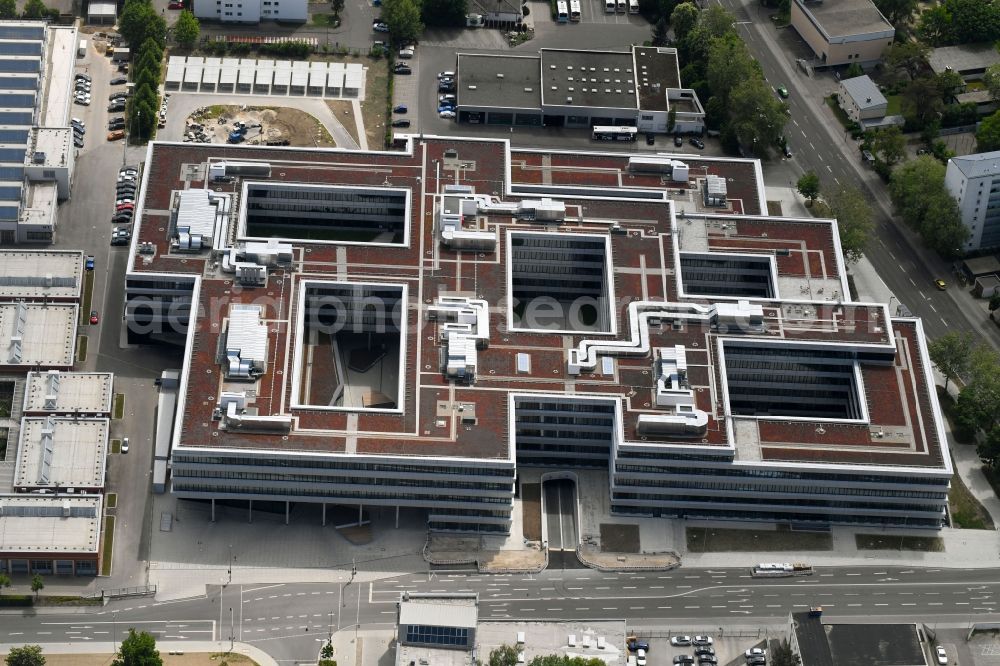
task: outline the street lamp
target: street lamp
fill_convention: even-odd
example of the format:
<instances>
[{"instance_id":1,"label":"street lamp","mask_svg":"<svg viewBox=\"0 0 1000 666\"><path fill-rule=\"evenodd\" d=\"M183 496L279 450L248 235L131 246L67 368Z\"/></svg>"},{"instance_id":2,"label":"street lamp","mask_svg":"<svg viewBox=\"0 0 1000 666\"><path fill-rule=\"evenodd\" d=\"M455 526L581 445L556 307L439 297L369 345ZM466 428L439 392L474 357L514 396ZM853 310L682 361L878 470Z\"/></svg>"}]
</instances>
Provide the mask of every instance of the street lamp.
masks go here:
<instances>
[{"instance_id":1,"label":"street lamp","mask_svg":"<svg viewBox=\"0 0 1000 666\"><path fill-rule=\"evenodd\" d=\"M229 565L227 570L228 576L227 585L231 583L232 577L233 555L232 549L233 549L232 543L229 546Z\"/></svg>"},{"instance_id":2,"label":"street lamp","mask_svg":"<svg viewBox=\"0 0 1000 666\"><path fill-rule=\"evenodd\" d=\"M234 627L234 611L232 607L230 607L231 619L230 642L230 652L232 652L234 648L234 636L235 632Z\"/></svg>"}]
</instances>

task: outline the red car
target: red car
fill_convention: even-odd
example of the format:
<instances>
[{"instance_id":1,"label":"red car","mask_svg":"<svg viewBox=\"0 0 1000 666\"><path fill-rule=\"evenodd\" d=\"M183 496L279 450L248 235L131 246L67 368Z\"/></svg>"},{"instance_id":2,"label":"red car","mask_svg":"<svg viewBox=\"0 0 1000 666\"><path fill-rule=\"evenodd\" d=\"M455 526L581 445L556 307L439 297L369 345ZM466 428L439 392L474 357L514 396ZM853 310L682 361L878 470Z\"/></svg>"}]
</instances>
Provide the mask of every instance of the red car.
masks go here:
<instances>
[{"instance_id":1,"label":"red car","mask_svg":"<svg viewBox=\"0 0 1000 666\"><path fill-rule=\"evenodd\" d=\"M130 203L124 203L116 206L116 211L121 212L126 210L130 211L134 210L134 204Z\"/></svg>"},{"instance_id":2,"label":"red car","mask_svg":"<svg viewBox=\"0 0 1000 666\"><path fill-rule=\"evenodd\" d=\"M89 321L91 325L97 325L99 322L99 316L97 310L91 310Z\"/></svg>"},{"instance_id":3,"label":"red car","mask_svg":"<svg viewBox=\"0 0 1000 666\"><path fill-rule=\"evenodd\" d=\"M168 9L173 10L180 10L184 9L184 4L181 2L172 2L168 4Z\"/></svg>"}]
</instances>

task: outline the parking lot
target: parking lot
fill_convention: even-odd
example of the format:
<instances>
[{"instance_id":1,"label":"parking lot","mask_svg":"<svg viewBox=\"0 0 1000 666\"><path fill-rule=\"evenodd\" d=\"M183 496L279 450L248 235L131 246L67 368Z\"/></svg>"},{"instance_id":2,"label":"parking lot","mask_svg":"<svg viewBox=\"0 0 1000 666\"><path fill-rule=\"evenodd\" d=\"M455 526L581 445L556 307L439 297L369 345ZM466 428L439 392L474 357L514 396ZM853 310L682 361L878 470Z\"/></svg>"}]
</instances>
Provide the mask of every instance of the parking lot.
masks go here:
<instances>
[{"instance_id":1,"label":"parking lot","mask_svg":"<svg viewBox=\"0 0 1000 666\"><path fill-rule=\"evenodd\" d=\"M763 646L767 637L757 631L737 632L731 635L720 627L707 628L703 627L696 629L672 630L662 634L658 632L651 637L644 636L637 632L639 638L648 642L647 662L648 666L673 666L675 656L686 655L694 659L694 664L699 663L695 654L696 646L691 645L677 646L671 645L671 636L683 636L689 638L704 635L712 639L711 649L718 664L742 666L745 660L744 655L746 650ZM705 661L709 661L710 657L706 655Z\"/></svg>"}]
</instances>

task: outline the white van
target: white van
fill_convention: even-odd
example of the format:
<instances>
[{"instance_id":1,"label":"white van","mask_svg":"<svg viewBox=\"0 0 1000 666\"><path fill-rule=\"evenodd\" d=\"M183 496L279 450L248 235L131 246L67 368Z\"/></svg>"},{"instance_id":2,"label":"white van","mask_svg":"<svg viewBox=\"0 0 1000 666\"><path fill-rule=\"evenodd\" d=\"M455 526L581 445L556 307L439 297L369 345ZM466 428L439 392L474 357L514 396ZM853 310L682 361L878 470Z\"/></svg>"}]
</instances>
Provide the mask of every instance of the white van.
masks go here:
<instances>
[{"instance_id":1,"label":"white van","mask_svg":"<svg viewBox=\"0 0 1000 666\"><path fill-rule=\"evenodd\" d=\"M628 7L627 0L617 0L617 13L627 13Z\"/></svg>"},{"instance_id":2,"label":"white van","mask_svg":"<svg viewBox=\"0 0 1000 666\"><path fill-rule=\"evenodd\" d=\"M639 14L639 5L638 0L629 0L629 14Z\"/></svg>"},{"instance_id":3,"label":"white van","mask_svg":"<svg viewBox=\"0 0 1000 666\"><path fill-rule=\"evenodd\" d=\"M616 0L605 0L605 13L615 13L616 9Z\"/></svg>"}]
</instances>

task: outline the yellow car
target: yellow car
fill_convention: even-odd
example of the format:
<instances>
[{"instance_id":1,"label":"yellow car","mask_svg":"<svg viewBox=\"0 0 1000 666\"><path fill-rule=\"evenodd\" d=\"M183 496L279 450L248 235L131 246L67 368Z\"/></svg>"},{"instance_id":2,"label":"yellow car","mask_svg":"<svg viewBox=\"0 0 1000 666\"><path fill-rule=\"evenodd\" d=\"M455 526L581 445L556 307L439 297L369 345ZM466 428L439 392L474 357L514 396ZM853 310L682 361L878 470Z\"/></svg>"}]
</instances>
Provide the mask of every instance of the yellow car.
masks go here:
<instances>
[{"instance_id":1,"label":"yellow car","mask_svg":"<svg viewBox=\"0 0 1000 666\"><path fill-rule=\"evenodd\" d=\"M934 283L937 289L943 291L947 289L947 283L942 279L935 279Z\"/></svg>"}]
</instances>

